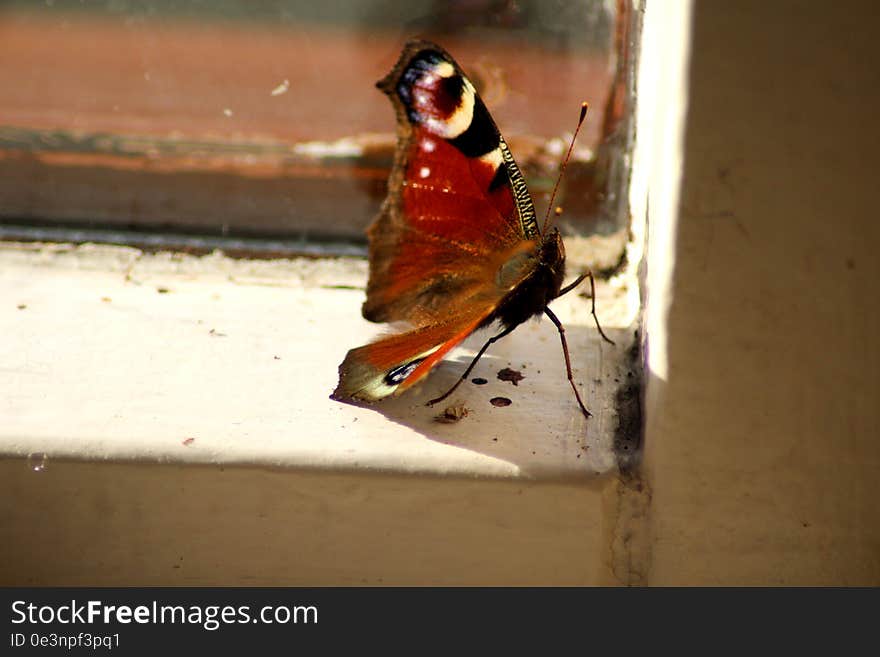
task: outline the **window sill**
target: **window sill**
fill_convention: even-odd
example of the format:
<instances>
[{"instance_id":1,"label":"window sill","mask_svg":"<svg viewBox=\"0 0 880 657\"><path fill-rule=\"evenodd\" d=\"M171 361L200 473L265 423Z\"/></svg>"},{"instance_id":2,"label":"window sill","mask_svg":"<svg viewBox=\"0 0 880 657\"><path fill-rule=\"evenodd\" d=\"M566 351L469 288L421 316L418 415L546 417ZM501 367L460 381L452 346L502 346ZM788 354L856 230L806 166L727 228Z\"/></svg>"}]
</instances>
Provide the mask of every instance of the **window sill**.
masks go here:
<instances>
[{"instance_id":1,"label":"window sill","mask_svg":"<svg viewBox=\"0 0 880 657\"><path fill-rule=\"evenodd\" d=\"M7 302L0 319L5 340L2 347L5 376L0 379L0 456L46 458L258 465L298 468L441 474L501 478L588 478L614 469L620 393L639 376L628 359L638 305L634 286L624 275L598 285L598 313L616 347L601 342L590 317L588 301L574 293L553 303L553 311L565 322L577 382L594 416L586 421L578 411L567 382L558 336L550 321L529 322L491 348L472 374L490 380L486 386L462 385L448 405L467 409L467 415L451 425L435 419L445 408L425 408L424 401L450 385L487 335L472 337L429 377L425 384L405 396L367 409L330 401L338 366L347 349L366 342L382 330L359 317L367 264L357 259L233 260L217 254L199 258L180 254L146 254L128 247L16 244L0 244L0 294ZM526 376L516 387L495 377L497 370L510 366ZM512 399L511 406L496 409L488 401L498 395Z\"/></svg>"}]
</instances>

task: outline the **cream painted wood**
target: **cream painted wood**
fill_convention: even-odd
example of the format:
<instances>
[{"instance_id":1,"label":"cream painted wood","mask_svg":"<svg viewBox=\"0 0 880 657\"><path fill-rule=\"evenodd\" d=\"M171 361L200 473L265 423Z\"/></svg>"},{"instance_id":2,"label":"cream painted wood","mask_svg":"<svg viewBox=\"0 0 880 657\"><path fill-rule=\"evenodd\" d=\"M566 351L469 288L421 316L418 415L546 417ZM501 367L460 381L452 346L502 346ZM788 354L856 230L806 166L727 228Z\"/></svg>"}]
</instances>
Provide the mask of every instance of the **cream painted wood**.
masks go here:
<instances>
[{"instance_id":1,"label":"cream painted wood","mask_svg":"<svg viewBox=\"0 0 880 657\"><path fill-rule=\"evenodd\" d=\"M649 371L644 484L651 501L633 527L648 538L638 550L647 555L644 583L662 585L880 585L880 360L877 336L880 321L880 224L877 220L877 156L880 140L875 3L735 2L694 2L689 69L681 79L662 68L664 48L654 47L659 59L641 58L658 69L655 82L661 93L675 93L682 80L689 87L679 202L670 204L670 170L677 156L658 157L651 171L650 244L677 220L668 255L653 252L673 265L669 297L653 297L650 271L659 260L649 258L648 299L668 308L668 349L655 350L649 318ZM648 2L645 36L676 50L666 22L669 2Z\"/></svg>"},{"instance_id":2,"label":"cream painted wood","mask_svg":"<svg viewBox=\"0 0 880 657\"><path fill-rule=\"evenodd\" d=\"M577 380L595 416L587 421L578 410L567 380L558 335L550 321L530 322L489 350L472 374L490 380L486 386L465 384L444 404L432 409L423 404L453 383L489 332L473 338L435 371L417 391L370 408L358 408L329 400L344 353L382 331L359 317L366 271L362 260L236 261L217 255L200 258L167 254L148 255L129 248L8 245L0 247L0 329L5 337L0 347L5 373L0 379L0 452L10 457L45 453L49 458L132 459L156 462L254 464L304 468L358 469L497 477L589 477L613 469L614 395L629 371L621 357L632 341L626 288L619 280L598 288L602 322L619 345L601 343L589 313L589 302L573 293L552 305L566 325ZM515 386L495 377L504 366L518 370L526 377ZM435 420L448 407L465 414L457 423L442 423ZM494 407L489 400L500 395L513 400L509 407Z\"/></svg>"},{"instance_id":3,"label":"cream painted wood","mask_svg":"<svg viewBox=\"0 0 880 657\"><path fill-rule=\"evenodd\" d=\"M607 524L598 483L397 475L261 467L50 460L41 472L33 472L22 459L0 459L0 480L5 499L0 506L0 583L82 585L483 585L582 585L613 580L608 565Z\"/></svg>"}]
</instances>

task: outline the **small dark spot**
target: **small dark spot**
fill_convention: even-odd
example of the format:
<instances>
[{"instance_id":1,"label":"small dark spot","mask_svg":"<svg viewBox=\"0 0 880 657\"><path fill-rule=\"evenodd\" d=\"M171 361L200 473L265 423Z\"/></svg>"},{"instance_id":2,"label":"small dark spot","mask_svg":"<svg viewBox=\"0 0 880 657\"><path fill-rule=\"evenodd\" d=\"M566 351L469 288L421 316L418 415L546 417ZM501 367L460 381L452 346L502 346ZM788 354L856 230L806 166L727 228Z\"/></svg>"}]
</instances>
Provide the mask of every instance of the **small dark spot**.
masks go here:
<instances>
[{"instance_id":1,"label":"small dark spot","mask_svg":"<svg viewBox=\"0 0 880 657\"><path fill-rule=\"evenodd\" d=\"M508 398L504 397L495 397L489 400L491 404L496 407L504 407L508 406L512 404L512 400Z\"/></svg>"},{"instance_id":2,"label":"small dark spot","mask_svg":"<svg viewBox=\"0 0 880 657\"><path fill-rule=\"evenodd\" d=\"M492 442L497 442L498 440L498 438L496 437L492 439L494 441Z\"/></svg>"},{"instance_id":3,"label":"small dark spot","mask_svg":"<svg viewBox=\"0 0 880 657\"><path fill-rule=\"evenodd\" d=\"M188 446L192 444L195 440L195 438L193 437L188 437L183 440L182 443L184 446Z\"/></svg>"},{"instance_id":4,"label":"small dark spot","mask_svg":"<svg viewBox=\"0 0 880 657\"><path fill-rule=\"evenodd\" d=\"M476 384L477 385L486 385L488 382L488 380L484 378L480 377L476 377L472 379L472 383Z\"/></svg>"},{"instance_id":5,"label":"small dark spot","mask_svg":"<svg viewBox=\"0 0 880 657\"><path fill-rule=\"evenodd\" d=\"M806 522L802 522L802 527L807 528L811 527L810 526L810 523Z\"/></svg>"},{"instance_id":6,"label":"small dark spot","mask_svg":"<svg viewBox=\"0 0 880 657\"><path fill-rule=\"evenodd\" d=\"M852 258L847 258L845 262L847 269L854 270L856 266L855 260Z\"/></svg>"},{"instance_id":7,"label":"small dark spot","mask_svg":"<svg viewBox=\"0 0 880 657\"><path fill-rule=\"evenodd\" d=\"M156 291L160 294L166 294L170 292L169 288L163 287L158 287Z\"/></svg>"},{"instance_id":8,"label":"small dark spot","mask_svg":"<svg viewBox=\"0 0 880 657\"><path fill-rule=\"evenodd\" d=\"M23 310L27 308L27 305L25 304L18 304L17 307L18 310Z\"/></svg>"},{"instance_id":9,"label":"small dark spot","mask_svg":"<svg viewBox=\"0 0 880 657\"><path fill-rule=\"evenodd\" d=\"M321 287L322 289L341 290L347 290L360 291L364 290L364 286L360 286L341 284L337 284L335 285L322 285Z\"/></svg>"},{"instance_id":10,"label":"small dark spot","mask_svg":"<svg viewBox=\"0 0 880 657\"><path fill-rule=\"evenodd\" d=\"M281 357L276 355L272 357L274 358L272 359L277 360L281 360Z\"/></svg>"},{"instance_id":11,"label":"small dark spot","mask_svg":"<svg viewBox=\"0 0 880 657\"><path fill-rule=\"evenodd\" d=\"M504 368L498 372L497 376L498 380L511 382L515 386L517 386L519 381L523 380L525 377L518 371L508 368Z\"/></svg>"},{"instance_id":12,"label":"small dark spot","mask_svg":"<svg viewBox=\"0 0 880 657\"><path fill-rule=\"evenodd\" d=\"M434 421L443 424L452 424L459 421L470 413L470 409L466 408L463 404L455 404L448 407L441 413L434 417Z\"/></svg>"},{"instance_id":13,"label":"small dark spot","mask_svg":"<svg viewBox=\"0 0 880 657\"><path fill-rule=\"evenodd\" d=\"M211 330L210 328L209 334L216 337L227 337L227 335L212 328Z\"/></svg>"}]
</instances>

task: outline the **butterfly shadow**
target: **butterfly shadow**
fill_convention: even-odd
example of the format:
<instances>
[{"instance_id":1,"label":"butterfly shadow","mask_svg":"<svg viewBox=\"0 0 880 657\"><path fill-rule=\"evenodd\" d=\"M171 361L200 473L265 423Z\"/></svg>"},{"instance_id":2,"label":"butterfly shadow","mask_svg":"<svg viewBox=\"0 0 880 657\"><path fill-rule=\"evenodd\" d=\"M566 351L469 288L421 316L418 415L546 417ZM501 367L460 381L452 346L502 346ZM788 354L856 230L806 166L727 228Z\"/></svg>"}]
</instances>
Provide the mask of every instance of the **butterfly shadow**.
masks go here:
<instances>
[{"instance_id":1,"label":"butterfly shadow","mask_svg":"<svg viewBox=\"0 0 880 657\"><path fill-rule=\"evenodd\" d=\"M489 334L472 335L452 357L441 362L424 382L400 396L369 407L396 423L408 427L431 441L473 452L487 459L474 467L480 471L510 471L514 465L515 474L543 478L587 477L606 472L614 467L612 449L616 427L616 392L635 373L625 365L625 344L633 339L629 330L605 330L617 345L602 342L593 326L570 326L565 330L571 354L574 379L593 417L587 418L580 411L566 375L565 364L557 332L549 322L525 323L486 352L467 378L449 397L429 407L428 402L452 388Z\"/></svg>"}]
</instances>

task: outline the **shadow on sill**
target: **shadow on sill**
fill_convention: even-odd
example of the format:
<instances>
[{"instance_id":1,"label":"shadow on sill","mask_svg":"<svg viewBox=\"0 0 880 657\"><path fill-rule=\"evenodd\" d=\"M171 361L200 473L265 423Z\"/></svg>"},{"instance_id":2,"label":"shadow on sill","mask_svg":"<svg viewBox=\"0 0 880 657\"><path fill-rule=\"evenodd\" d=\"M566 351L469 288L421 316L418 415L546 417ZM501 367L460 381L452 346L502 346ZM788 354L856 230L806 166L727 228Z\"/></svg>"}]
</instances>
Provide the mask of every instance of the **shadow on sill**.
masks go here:
<instances>
[{"instance_id":1,"label":"shadow on sill","mask_svg":"<svg viewBox=\"0 0 880 657\"><path fill-rule=\"evenodd\" d=\"M632 397L631 390L641 378L636 363L625 355L633 350L634 338L630 329L605 329L616 345L601 342L593 326L572 326L565 328L569 344L588 351L588 364L575 368L574 377L586 404L593 415L587 419L581 414L566 378L563 355L558 339L552 345L545 326L540 339L547 356L540 359L545 365L535 364L526 333L537 325L529 322L495 345L480 360L466 381L448 398L432 407L426 403L454 385L472 359L472 354L464 354L442 361L425 381L401 396L361 407L377 412L393 422L412 429L432 441L468 450L512 464L526 477L563 478L605 474L619 465L615 454L621 440L619 428L639 428L640 423L630 421L634 408L620 402ZM504 368L512 368L524 376L515 384L504 380ZM489 333L479 333L464 344L479 347ZM474 378L487 380L485 384L474 384ZM492 401L498 399L509 400L509 404Z\"/></svg>"}]
</instances>

